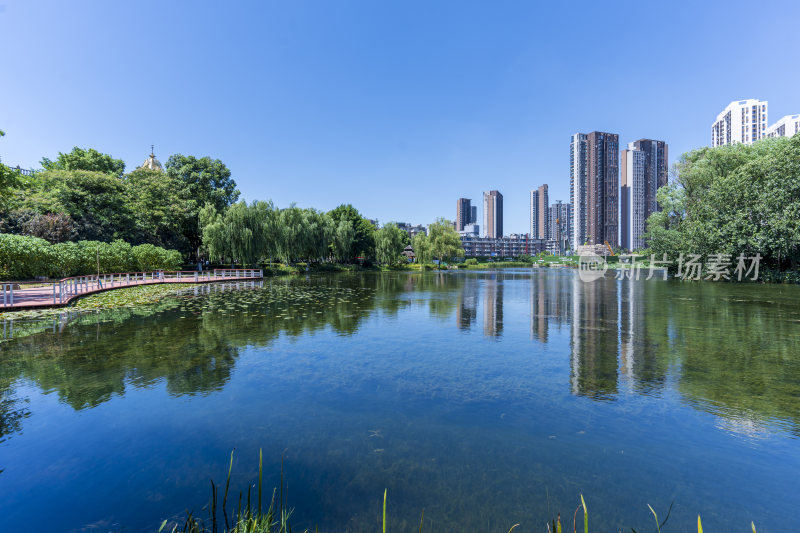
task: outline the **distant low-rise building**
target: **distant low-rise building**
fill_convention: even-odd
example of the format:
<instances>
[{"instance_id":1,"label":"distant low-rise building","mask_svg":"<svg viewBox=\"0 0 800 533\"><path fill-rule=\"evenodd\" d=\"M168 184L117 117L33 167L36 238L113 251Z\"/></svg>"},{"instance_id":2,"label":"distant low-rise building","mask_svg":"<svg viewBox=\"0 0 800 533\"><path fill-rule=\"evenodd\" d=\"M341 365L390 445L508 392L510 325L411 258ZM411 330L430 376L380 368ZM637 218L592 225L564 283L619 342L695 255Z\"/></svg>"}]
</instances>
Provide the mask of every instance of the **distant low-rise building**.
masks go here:
<instances>
[{"instance_id":1,"label":"distant low-rise building","mask_svg":"<svg viewBox=\"0 0 800 533\"><path fill-rule=\"evenodd\" d=\"M535 255L546 250L546 239L531 239L528 234L513 234L509 236L498 238L481 237L473 234L461 234L462 246L465 252L465 257L494 257L503 258L516 257L528 255Z\"/></svg>"},{"instance_id":2,"label":"distant low-rise building","mask_svg":"<svg viewBox=\"0 0 800 533\"><path fill-rule=\"evenodd\" d=\"M460 235L465 236L479 236L480 225L476 224L467 224L459 233Z\"/></svg>"},{"instance_id":3,"label":"distant low-rise building","mask_svg":"<svg viewBox=\"0 0 800 533\"><path fill-rule=\"evenodd\" d=\"M407 232L410 236L412 238L421 232L427 235L427 231L425 227L421 225L413 225L403 222L397 222L396 224L398 228Z\"/></svg>"}]
</instances>

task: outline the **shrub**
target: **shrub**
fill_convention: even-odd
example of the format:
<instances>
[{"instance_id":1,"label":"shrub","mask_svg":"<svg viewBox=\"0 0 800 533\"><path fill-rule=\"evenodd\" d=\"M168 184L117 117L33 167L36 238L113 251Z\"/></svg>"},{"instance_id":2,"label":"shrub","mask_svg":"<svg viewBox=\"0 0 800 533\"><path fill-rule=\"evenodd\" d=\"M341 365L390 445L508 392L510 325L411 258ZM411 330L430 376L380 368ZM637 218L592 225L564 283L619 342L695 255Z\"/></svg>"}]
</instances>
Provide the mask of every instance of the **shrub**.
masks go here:
<instances>
[{"instance_id":1,"label":"shrub","mask_svg":"<svg viewBox=\"0 0 800 533\"><path fill-rule=\"evenodd\" d=\"M51 245L45 239L16 235L0 234L0 279L27 279L47 275L52 261Z\"/></svg>"},{"instance_id":2,"label":"shrub","mask_svg":"<svg viewBox=\"0 0 800 533\"><path fill-rule=\"evenodd\" d=\"M65 242L52 245L45 240L35 237L5 234L0 234L0 279L12 279L19 280L35 278L39 276L64 277L97 273L99 264L100 273L114 273L143 270L176 270L182 267L182 255L176 250L168 250L148 244L133 247L120 239L110 243L91 241Z\"/></svg>"},{"instance_id":3,"label":"shrub","mask_svg":"<svg viewBox=\"0 0 800 533\"><path fill-rule=\"evenodd\" d=\"M465 264L468 266L474 266L478 264L478 262L477 258L468 258L467 260L466 258Z\"/></svg>"}]
</instances>

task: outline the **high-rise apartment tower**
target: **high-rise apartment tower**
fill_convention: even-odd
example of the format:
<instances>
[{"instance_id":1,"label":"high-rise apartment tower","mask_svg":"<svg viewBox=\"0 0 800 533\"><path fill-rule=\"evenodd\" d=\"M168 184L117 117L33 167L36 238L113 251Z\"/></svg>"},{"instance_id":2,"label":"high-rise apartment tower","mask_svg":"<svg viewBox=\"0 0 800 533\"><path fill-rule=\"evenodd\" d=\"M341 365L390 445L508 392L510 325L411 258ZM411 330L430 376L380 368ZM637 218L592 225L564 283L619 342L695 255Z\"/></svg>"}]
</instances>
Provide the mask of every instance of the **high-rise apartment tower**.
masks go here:
<instances>
[{"instance_id":1,"label":"high-rise apartment tower","mask_svg":"<svg viewBox=\"0 0 800 533\"><path fill-rule=\"evenodd\" d=\"M573 247L608 243L612 248L619 245L619 140L617 134L594 131L588 134L574 134L571 139L571 202L573 206Z\"/></svg>"},{"instance_id":2,"label":"high-rise apartment tower","mask_svg":"<svg viewBox=\"0 0 800 533\"><path fill-rule=\"evenodd\" d=\"M483 192L483 200L484 204L483 215L483 220L484 236L491 238L499 238L503 236L503 195L496 190Z\"/></svg>"},{"instance_id":3,"label":"high-rise apartment tower","mask_svg":"<svg viewBox=\"0 0 800 533\"><path fill-rule=\"evenodd\" d=\"M731 102L717 117L711 128L711 146L715 147L737 143L750 144L766 136L768 108L768 102L755 99L744 100Z\"/></svg>"},{"instance_id":4,"label":"high-rise apartment tower","mask_svg":"<svg viewBox=\"0 0 800 533\"><path fill-rule=\"evenodd\" d=\"M549 201L548 194L548 185L544 184L537 189L530 191L530 237L537 239L547 239L549 225L548 212Z\"/></svg>"}]
</instances>

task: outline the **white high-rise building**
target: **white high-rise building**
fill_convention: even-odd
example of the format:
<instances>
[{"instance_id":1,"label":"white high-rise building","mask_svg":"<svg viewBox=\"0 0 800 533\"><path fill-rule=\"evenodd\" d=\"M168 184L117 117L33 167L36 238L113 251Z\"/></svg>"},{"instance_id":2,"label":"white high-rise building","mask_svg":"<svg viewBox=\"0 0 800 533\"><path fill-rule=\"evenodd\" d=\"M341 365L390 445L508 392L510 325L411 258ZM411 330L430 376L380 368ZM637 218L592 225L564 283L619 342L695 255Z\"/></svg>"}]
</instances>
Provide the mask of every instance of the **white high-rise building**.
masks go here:
<instances>
[{"instance_id":1,"label":"white high-rise building","mask_svg":"<svg viewBox=\"0 0 800 533\"><path fill-rule=\"evenodd\" d=\"M629 147L621 152L622 163L621 168L621 208L622 212L621 237L621 244L623 248L630 250L636 250L645 246L641 235L645 232L646 208L646 153L633 147L631 142Z\"/></svg>"},{"instance_id":2,"label":"white high-rise building","mask_svg":"<svg viewBox=\"0 0 800 533\"><path fill-rule=\"evenodd\" d=\"M711 128L711 135L712 139L711 146L715 147L737 143L750 144L766 136L768 108L768 102L755 99L749 99L731 102L718 116Z\"/></svg>"},{"instance_id":3,"label":"white high-rise building","mask_svg":"<svg viewBox=\"0 0 800 533\"><path fill-rule=\"evenodd\" d=\"M572 219L572 234L570 238L573 250L577 250L577 247L584 244L587 238L587 168L588 164L587 157L587 134L577 133L571 136L570 145L570 204L573 210Z\"/></svg>"},{"instance_id":4,"label":"white high-rise building","mask_svg":"<svg viewBox=\"0 0 800 533\"><path fill-rule=\"evenodd\" d=\"M783 117L774 124L768 127L766 131L766 137L791 137L800 131L800 114L793 115L788 115Z\"/></svg>"}]
</instances>

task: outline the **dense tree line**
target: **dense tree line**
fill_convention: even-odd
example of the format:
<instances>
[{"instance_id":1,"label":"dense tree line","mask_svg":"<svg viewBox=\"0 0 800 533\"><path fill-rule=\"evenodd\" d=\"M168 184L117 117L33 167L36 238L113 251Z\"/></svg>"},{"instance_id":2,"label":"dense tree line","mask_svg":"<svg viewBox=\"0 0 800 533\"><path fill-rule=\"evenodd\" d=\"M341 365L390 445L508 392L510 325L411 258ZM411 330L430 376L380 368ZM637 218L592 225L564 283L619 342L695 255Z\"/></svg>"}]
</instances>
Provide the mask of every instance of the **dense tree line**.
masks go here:
<instances>
[{"instance_id":1,"label":"dense tree line","mask_svg":"<svg viewBox=\"0 0 800 533\"><path fill-rule=\"evenodd\" d=\"M715 148L704 148L684 154L675 167L675 176L672 182L658 191L657 198L662 210L651 215L647 222L649 252L675 260L682 254L698 254L705 260L714 254L727 254L735 262L742 253L746 257L763 256L762 265L774 270L797 270L800 259L800 134L790 138L765 139L749 146L740 144Z\"/></svg>"},{"instance_id":2,"label":"dense tree line","mask_svg":"<svg viewBox=\"0 0 800 533\"><path fill-rule=\"evenodd\" d=\"M391 222L378 229L351 205L342 205L329 212L322 212L312 208L300 208L294 205L283 209L275 207L271 202L255 201L249 204L241 201L220 212L210 203L200 211L200 222L204 251L211 260L237 262L248 265L275 260L287 263L300 261L309 262L335 261L345 263L359 261L374 261L383 265L394 265L407 260L400 254L410 242L408 234Z\"/></svg>"},{"instance_id":3,"label":"dense tree line","mask_svg":"<svg viewBox=\"0 0 800 533\"><path fill-rule=\"evenodd\" d=\"M22 176L0 165L0 233L27 235L42 238L52 243L83 240L107 241L122 240L132 244L148 244L178 250L186 257L195 255L202 242L199 223L199 212L207 203L222 211L236 201L240 195L229 169L219 160L177 154L169 157L162 172L140 168L126 174L124 162L92 149L85 150L77 147L67 154L60 153L55 160L42 159L42 169L31 176Z\"/></svg>"},{"instance_id":4,"label":"dense tree line","mask_svg":"<svg viewBox=\"0 0 800 533\"><path fill-rule=\"evenodd\" d=\"M265 201L237 202L240 194L228 168L219 160L178 154L169 156L163 172L142 167L126 173L123 161L93 149L75 147L70 153L61 153L53 160L42 158L42 169L26 177L0 164L0 233L40 238L52 244L83 241L112 243L118 241L134 245L146 244L179 251L185 260L199 258L252 265L269 259L287 263L331 261L346 263L366 261L387 265L404 264L403 249L411 243L408 233L389 223L378 229L351 205L344 204L328 212L292 205L283 209ZM418 237L414 243L423 262L463 255L459 238L448 221L441 219L431 226L431 236Z\"/></svg>"}]
</instances>

